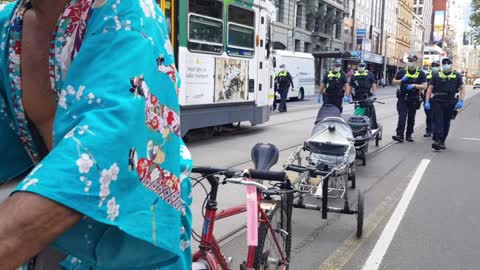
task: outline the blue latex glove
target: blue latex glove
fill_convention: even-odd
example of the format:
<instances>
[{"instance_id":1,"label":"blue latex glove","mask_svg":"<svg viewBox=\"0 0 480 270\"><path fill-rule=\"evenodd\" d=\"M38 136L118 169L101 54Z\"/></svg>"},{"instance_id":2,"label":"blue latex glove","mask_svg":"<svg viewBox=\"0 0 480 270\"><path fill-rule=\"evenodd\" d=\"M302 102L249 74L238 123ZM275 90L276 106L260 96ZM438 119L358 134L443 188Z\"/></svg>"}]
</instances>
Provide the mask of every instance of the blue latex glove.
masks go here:
<instances>
[{"instance_id":1,"label":"blue latex glove","mask_svg":"<svg viewBox=\"0 0 480 270\"><path fill-rule=\"evenodd\" d=\"M350 96L344 96L343 100L345 103L349 103L353 101L352 100Z\"/></svg>"},{"instance_id":2,"label":"blue latex glove","mask_svg":"<svg viewBox=\"0 0 480 270\"><path fill-rule=\"evenodd\" d=\"M429 101L428 100L426 101L425 102L424 106L426 110L430 110L431 109L431 105Z\"/></svg>"},{"instance_id":3,"label":"blue latex glove","mask_svg":"<svg viewBox=\"0 0 480 270\"><path fill-rule=\"evenodd\" d=\"M407 86L407 90L410 91L411 91L415 88L413 84L411 84Z\"/></svg>"},{"instance_id":4,"label":"blue latex glove","mask_svg":"<svg viewBox=\"0 0 480 270\"><path fill-rule=\"evenodd\" d=\"M406 76L404 76L401 80L401 82L407 82L408 81L408 77Z\"/></svg>"},{"instance_id":5,"label":"blue latex glove","mask_svg":"<svg viewBox=\"0 0 480 270\"><path fill-rule=\"evenodd\" d=\"M455 109L461 109L463 107L464 103L464 101L463 100L459 100L456 104Z\"/></svg>"}]
</instances>

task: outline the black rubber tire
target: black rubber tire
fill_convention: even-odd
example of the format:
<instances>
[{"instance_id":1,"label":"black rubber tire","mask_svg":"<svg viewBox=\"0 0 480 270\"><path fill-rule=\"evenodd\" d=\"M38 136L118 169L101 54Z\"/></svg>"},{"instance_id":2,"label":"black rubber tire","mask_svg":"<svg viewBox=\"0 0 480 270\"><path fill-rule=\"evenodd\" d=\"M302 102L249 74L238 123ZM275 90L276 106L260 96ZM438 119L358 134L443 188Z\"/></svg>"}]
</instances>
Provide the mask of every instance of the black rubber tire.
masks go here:
<instances>
[{"instance_id":1,"label":"black rubber tire","mask_svg":"<svg viewBox=\"0 0 480 270\"><path fill-rule=\"evenodd\" d=\"M351 189L355 189L356 187L356 172L355 168L352 168L349 175L349 179L351 183Z\"/></svg>"},{"instance_id":2,"label":"black rubber tire","mask_svg":"<svg viewBox=\"0 0 480 270\"><path fill-rule=\"evenodd\" d=\"M322 187L322 205L321 209L322 215L322 219L327 219L328 209L328 187L329 177L328 177L324 179L323 178Z\"/></svg>"},{"instance_id":3,"label":"black rubber tire","mask_svg":"<svg viewBox=\"0 0 480 270\"><path fill-rule=\"evenodd\" d=\"M377 148L380 144L380 139L381 141L380 134L377 134L375 140L375 145Z\"/></svg>"},{"instance_id":4,"label":"black rubber tire","mask_svg":"<svg viewBox=\"0 0 480 270\"><path fill-rule=\"evenodd\" d=\"M363 234L364 212L364 193L360 191L358 191L357 211L357 227L356 236L357 238L361 238Z\"/></svg>"},{"instance_id":5,"label":"black rubber tire","mask_svg":"<svg viewBox=\"0 0 480 270\"><path fill-rule=\"evenodd\" d=\"M292 226L291 222L293 205L293 194L291 193L281 195L282 198L281 203L277 203L276 208L269 213L269 218L275 231L277 238L283 248L286 255L286 259L290 262L292 239ZM262 264L265 260L265 256L267 256L271 253L269 249L273 246L276 251L276 247L271 238L271 233L267 224L261 223L258 229L258 245L255 252L254 269L263 269ZM266 245L267 239L271 239L271 245ZM286 237L279 231L287 231L287 235ZM288 263L285 269L288 270ZM275 221L279 218L279 221Z\"/></svg>"},{"instance_id":6,"label":"black rubber tire","mask_svg":"<svg viewBox=\"0 0 480 270\"><path fill-rule=\"evenodd\" d=\"M299 91L300 94L299 95L297 99L299 101L303 101L305 98L305 93L303 87L301 87Z\"/></svg>"},{"instance_id":7,"label":"black rubber tire","mask_svg":"<svg viewBox=\"0 0 480 270\"><path fill-rule=\"evenodd\" d=\"M361 159L362 163L362 166L366 166L367 165L366 154L367 153L364 153Z\"/></svg>"}]
</instances>

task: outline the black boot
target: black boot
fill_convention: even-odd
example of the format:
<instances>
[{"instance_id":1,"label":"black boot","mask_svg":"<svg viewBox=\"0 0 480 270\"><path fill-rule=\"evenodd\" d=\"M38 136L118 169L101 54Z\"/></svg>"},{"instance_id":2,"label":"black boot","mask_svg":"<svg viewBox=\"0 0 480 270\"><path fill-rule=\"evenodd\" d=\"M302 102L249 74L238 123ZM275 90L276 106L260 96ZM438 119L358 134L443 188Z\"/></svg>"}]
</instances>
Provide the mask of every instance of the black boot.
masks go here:
<instances>
[{"instance_id":1,"label":"black boot","mask_svg":"<svg viewBox=\"0 0 480 270\"><path fill-rule=\"evenodd\" d=\"M424 137L430 137L433 135L429 132L428 132L424 134Z\"/></svg>"},{"instance_id":2,"label":"black boot","mask_svg":"<svg viewBox=\"0 0 480 270\"><path fill-rule=\"evenodd\" d=\"M414 142L414 141L411 135L407 135L409 136L406 136L406 140L409 142Z\"/></svg>"},{"instance_id":3,"label":"black boot","mask_svg":"<svg viewBox=\"0 0 480 270\"><path fill-rule=\"evenodd\" d=\"M395 141L402 143L404 142L404 137L399 135L394 135L396 136L392 136L392 139Z\"/></svg>"},{"instance_id":4,"label":"black boot","mask_svg":"<svg viewBox=\"0 0 480 270\"><path fill-rule=\"evenodd\" d=\"M440 141L436 141L432 144L432 148L437 151L440 151L442 149L441 146L442 143Z\"/></svg>"},{"instance_id":5,"label":"black boot","mask_svg":"<svg viewBox=\"0 0 480 270\"><path fill-rule=\"evenodd\" d=\"M445 150L446 148L445 142L441 142L440 147L440 149Z\"/></svg>"}]
</instances>

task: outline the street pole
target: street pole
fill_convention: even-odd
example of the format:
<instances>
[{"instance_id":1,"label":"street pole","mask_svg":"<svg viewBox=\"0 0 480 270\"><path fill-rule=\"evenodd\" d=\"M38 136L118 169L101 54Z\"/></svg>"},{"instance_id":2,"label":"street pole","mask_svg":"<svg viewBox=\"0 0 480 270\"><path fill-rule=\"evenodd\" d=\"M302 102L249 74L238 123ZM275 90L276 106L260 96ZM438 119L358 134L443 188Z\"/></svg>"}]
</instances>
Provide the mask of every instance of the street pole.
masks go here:
<instances>
[{"instance_id":1,"label":"street pole","mask_svg":"<svg viewBox=\"0 0 480 270\"><path fill-rule=\"evenodd\" d=\"M388 34L385 38L384 56L383 75L383 79L385 85L387 82L387 61L388 53L387 55L388 41L389 37Z\"/></svg>"}]
</instances>

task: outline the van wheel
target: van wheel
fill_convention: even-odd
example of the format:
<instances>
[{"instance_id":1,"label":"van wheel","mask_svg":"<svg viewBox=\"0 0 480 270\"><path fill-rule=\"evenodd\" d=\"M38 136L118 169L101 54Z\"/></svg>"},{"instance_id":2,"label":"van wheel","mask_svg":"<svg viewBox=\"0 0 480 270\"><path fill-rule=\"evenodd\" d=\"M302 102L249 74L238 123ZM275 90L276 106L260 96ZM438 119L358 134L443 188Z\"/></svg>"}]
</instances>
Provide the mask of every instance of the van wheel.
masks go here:
<instances>
[{"instance_id":1,"label":"van wheel","mask_svg":"<svg viewBox=\"0 0 480 270\"><path fill-rule=\"evenodd\" d=\"M297 100L302 101L305 99L305 96L303 87L301 87L299 91L299 93L297 99Z\"/></svg>"}]
</instances>

